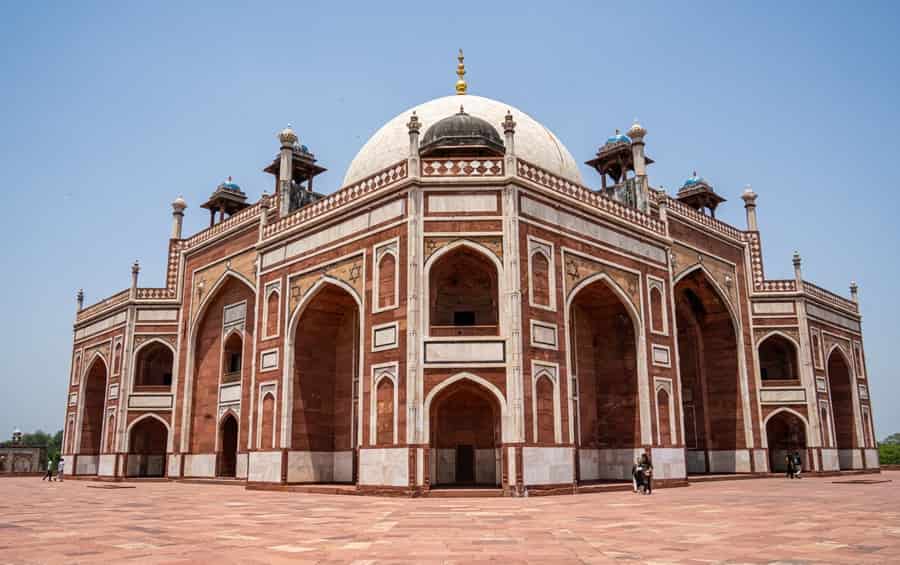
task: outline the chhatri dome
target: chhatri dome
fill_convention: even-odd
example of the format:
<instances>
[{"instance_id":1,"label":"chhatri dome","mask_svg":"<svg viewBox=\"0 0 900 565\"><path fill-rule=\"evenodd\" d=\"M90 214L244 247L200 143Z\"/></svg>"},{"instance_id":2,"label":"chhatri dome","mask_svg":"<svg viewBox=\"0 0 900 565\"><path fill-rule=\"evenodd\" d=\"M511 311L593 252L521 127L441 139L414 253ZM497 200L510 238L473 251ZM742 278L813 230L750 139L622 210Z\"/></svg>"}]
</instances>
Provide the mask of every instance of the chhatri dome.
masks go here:
<instances>
[{"instance_id":1,"label":"chhatri dome","mask_svg":"<svg viewBox=\"0 0 900 565\"><path fill-rule=\"evenodd\" d=\"M467 94L467 86L463 77L462 56L460 52L459 80L456 85L457 94L434 99L403 111L384 125L364 144L351 163L344 178L343 185L348 185L365 178L407 158L409 153L409 134L407 124L411 114L415 111L424 132L442 120L456 116L463 107L464 113L472 118L471 122L485 122L494 128L497 140L502 139L502 123L507 113L511 113L516 123L515 136L515 152L517 156L554 174L579 184L584 184L577 163L562 142L547 128L527 114L508 104L488 98ZM458 120L445 121L446 125L462 123Z\"/></svg>"}]
</instances>

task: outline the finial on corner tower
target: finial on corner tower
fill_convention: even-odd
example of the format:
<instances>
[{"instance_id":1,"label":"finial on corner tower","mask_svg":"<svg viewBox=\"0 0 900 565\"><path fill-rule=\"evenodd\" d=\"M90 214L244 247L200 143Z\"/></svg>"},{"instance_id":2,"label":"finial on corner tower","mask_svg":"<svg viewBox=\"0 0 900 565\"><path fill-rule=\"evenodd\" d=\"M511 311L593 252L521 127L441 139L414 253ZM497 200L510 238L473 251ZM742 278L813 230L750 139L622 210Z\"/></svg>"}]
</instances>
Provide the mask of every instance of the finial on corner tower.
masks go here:
<instances>
[{"instance_id":1,"label":"finial on corner tower","mask_svg":"<svg viewBox=\"0 0 900 565\"><path fill-rule=\"evenodd\" d=\"M456 93L459 95L465 95L467 92L467 83L464 77L466 73L464 62L464 56L463 51L460 47L459 51L457 71L458 79L456 83Z\"/></svg>"}]
</instances>

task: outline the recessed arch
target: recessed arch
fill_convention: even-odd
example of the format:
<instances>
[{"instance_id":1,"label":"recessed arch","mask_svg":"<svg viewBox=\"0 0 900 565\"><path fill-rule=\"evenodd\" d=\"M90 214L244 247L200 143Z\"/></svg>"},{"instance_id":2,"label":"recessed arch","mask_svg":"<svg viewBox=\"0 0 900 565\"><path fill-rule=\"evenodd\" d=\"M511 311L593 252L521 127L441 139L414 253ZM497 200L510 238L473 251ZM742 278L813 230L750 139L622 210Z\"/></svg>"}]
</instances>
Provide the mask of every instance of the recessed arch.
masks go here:
<instances>
[{"instance_id":1,"label":"recessed arch","mask_svg":"<svg viewBox=\"0 0 900 565\"><path fill-rule=\"evenodd\" d=\"M802 414L788 407L780 407L768 415L763 421L762 427L769 455L770 470L781 473L787 469L786 457L796 454L800 454L804 470L809 468L807 452L809 437L809 427L807 419Z\"/></svg>"},{"instance_id":2,"label":"recessed arch","mask_svg":"<svg viewBox=\"0 0 900 565\"><path fill-rule=\"evenodd\" d=\"M81 406L80 429L78 445L78 453L88 455L98 455L102 452L104 434L106 397L110 374L110 366L106 357L99 352L95 352L85 366L86 368L81 386Z\"/></svg>"},{"instance_id":3,"label":"recessed arch","mask_svg":"<svg viewBox=\"0 0 900 565\"><path fill-rule=\"evenodd\" d=\"M360 382L363 366L364 301L354 288L342 280L326 275L319 278L302 297L299 304L290 315L285 343L283 379L281 428L282 446L298 451L331 453L331 457L319 457L311 468L289 473L288 482L356 482L355 449L361 445L363 423L362 419L364 395L359 393L355 399L353 391L361 391Z\"/></svg>"},{"instance_id":4,"label":"recessed arch","mask_svg":"<svg viewBox=\"0 0 900 565\"><path fill-rule=\"evenodd\" d=\"M446 379L432 389L426 398L424 411L425 421L425 431L431 453L429 475L431 485L456 484L499 485L502 479L500 467L501 451L506 406L499 389L481 377L463 372Z\"/></svg>"},{"instance_id":5,"label":"recessed arch","mask_svg":"<svg viewBox=\"0 0 900 565\"><path fill-rule=\"evenodd\" d=\"M491 393L498 403L501 413L501 432L505 442L506 440L507 430L506 421L508 412L505 398L502 392L493 384L482 377L472 373L466 372L461 372L447 378L430 390L425 400L424 405L424 437L429 439L430 435L430 422L428 416L431 412L431 406L434 399L439 393L452 385L461 381L470 381L482 387Z\"/></svg>"},{"instance_id":6,"label":"recessed arch","mask_svg":"<svg viewBox=\"0 0 900 565\"><path fill-rule=\"evenodd\" d=\"M158 415L153 413L147 413L140 416L127 425L125 433L126 437L126 443L125 448L127 452L131 447L131 432L136 425L147 419L152 419L161 423L167 429L167 436L171 429L169 424L165 419ZM167 450L171 449L171 445L167 445ZM172 439L169 436L169 441Z\"/></svg>"},{"instance_id":7,"label":"recessed arch","mask_svg":"<svg viewBox=\"0 0 900 565\"><path fill-rule=\"evenodd\" d=\"M631 450L652 442L650 410L650 390L646 354L646 333L639 307L610 275L600 272L586 278L568 292L565 307L568 373L577 384L569 388L570 435L577 447L579 460L577 480L626 479L633 462Z\"/></svg>"},{"instance_id":8,"label":"recessed arch","mask_svg":"<svg viewBox=\"0 0 900 565\"><path fill-rule=\"evenodd\" d=\"M767 333L758 340L756 346L761 381L791 381L800 379L800 345L793 337L779 330L774 330Z\"/></svg>"},{"instance_id":9,"label":"recessed arch","mask_svg":"<svg viewBox=\"0 0 900 565\"><path fill-rule=\"evenodd\" d=\"M751 468L750 455L745 449L753 446L753 441L741 325L728 295L703 265L698 264L687 268L676 277L673 290L675 307L682 408L684 419L684 438L688 451L688 473L719 472L749 472Z\"/></svg>"},{"instance_id":10,"label":"recessed arch","mask_svg":"<svg viewBox=\"0 0 900 565\"><path fill-rule=\"evenodd\" d=\"M422 308L423 324L427 335L438 335L448 332L452 335L503 335L505 329L502 311L502 298L505 294L505 287L503 275L504 270L502 262L490 249L479 243L471 240L462 239L450 243L434 252L426 259L423 269L424 288L422 293L429 307ZM489 276L491 288L472 298L483 300L487 297L493 298L494 303L486 309L456 309L450 313L438 308L437 301L433 296L437 289L433 270L454 254L462 254L469 252L468 258L460 255L460 260L469 259L476 270L467 269L462 272L468 276L477 271L479 261L484 264L483 275ZM493 270L486 270L489 265L493 265ZM483 326L476 329L466 326Z\"/></svg>"},{"instance_id":11,"label":"recessed arch","mask_svg":"<svg viewBox=\"0 0 900 565\"><path fill-rule=\"evenodd\" d=\"M143 356L151 348L155 347L167 350L171 357L168 361L168 385L172 386L174 375L174 366L177 355L177 351L170 343L163 339L155 337L142 343L136 347L131 357L131 382L132 390L143 385L165 385L164 380L164 374L154 375L153 382L145 382L145 376L139 364ZM161 360L164 365L166 360ZM165 367L157 367L161 370Z\"/></svg>"},{"instance_id":12,"label":"recessed arch","mask_svg":"<svg viewBox=\"0 0 900 565\"><path fill-rule=\"evenodd\" d=\"M828 385L829 398L831 405L831 414L834 431L834 443L838 450L841 469L850 469L854 467L854 459L853 450L861 446L858 422L858 411L855 393L856 385L853 369L852 358L844 349L837 344L833 344L829 349L826 358L826 378Z\"/></svg>"},{"instance_id":13,"label":"recessed arch","mask_svg":"<svg viewBox=\"0 0 900 565\"><path fill-rule=\"evenodd\" d=\"M218 443L219 447L217 451L217 476L228 477L236 477L237 471L237 456L240 428L240 418L231 408L227 408L218 419Z\"/></svg>"},{"instance_id":14,"label":"recessed arch","mask_svg":"<svg viewBox=\"0 0 900 565\"><path fill-rule=\"evenodd\" d=\"M245 316L245 329L249 334L254 327L248 320L254 320L256 289L255 285L242 274L229 269L216 279L215 283L205 293L190 325L184 384L182 393L184 398L182 411L181 450L185 452L211 454L215 448L215 438L217 434L212 427L213 422L212 418L207 419L198 409L198 400L194 394L200 391L207 395L217 396L221 372L221 349L222 329L221 324L206 327L200 326L207 322L211 306L221 299L226 301L228 292L234 294L236 299L228 303L235 304L246 301ZM205 333L205 341L198 343L202 328ZM211 401L211 405L214 410L218 402L217 398ZM214 392L211 383L213 379L217 385ZM205 402L200 401L199 406L207 406L209 401Z\"/></svg>"}]
</instances>

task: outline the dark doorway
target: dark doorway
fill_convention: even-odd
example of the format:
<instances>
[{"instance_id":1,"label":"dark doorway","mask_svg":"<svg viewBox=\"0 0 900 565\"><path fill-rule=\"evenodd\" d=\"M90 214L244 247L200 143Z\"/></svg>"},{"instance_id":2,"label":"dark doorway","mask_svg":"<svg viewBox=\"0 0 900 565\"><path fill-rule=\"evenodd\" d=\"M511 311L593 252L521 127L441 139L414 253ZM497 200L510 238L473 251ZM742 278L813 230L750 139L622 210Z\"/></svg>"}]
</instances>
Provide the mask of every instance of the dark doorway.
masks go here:
<instances>
[{"instance_id":1,"label":"dark doorway","mask_svg":"<svg viewBox=\"0 0 900 565\"><path fill-rule=\"evenodd\" d=\"M238 436L238 424L236 420L232 415L228 415L224 420L221 427L221 441L222 449L219 455L219 471L218 475L224 477L236 477L236 467Z\"/></svg>"},{"instance_id":2,"label":"dark doorway","mask_svg":"<svg viewBox=\"0 0 900 565\"><path fill-rule=\"evenodd\" d=\"M471 484L475 482L475 455L474 446L470 445L458 445L456 452L456 483Z\"/></svg>"}]
</instances>

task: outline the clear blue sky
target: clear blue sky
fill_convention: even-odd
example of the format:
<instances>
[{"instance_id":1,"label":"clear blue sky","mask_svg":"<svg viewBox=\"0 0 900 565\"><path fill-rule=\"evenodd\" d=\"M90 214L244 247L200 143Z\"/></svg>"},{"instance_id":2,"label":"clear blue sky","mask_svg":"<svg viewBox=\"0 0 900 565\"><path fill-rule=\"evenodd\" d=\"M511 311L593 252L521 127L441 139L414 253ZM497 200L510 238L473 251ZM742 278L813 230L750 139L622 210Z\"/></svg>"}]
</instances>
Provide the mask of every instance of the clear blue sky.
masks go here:
<instances>
[{"instance_id":1,"label":"clear blue sky","mask_svg":"<svg viewBox=\"0 0 900 565\"><path fill-rule=\"evenodd\" d=\"M893 2L542 3L531 8L525 2L375 3L260 3L198 2L4 2L0 8L0 176L6 212L0 227L5 247L0 338L0 439L14 428L59 430L63 420L76 290L83 286L89 304L129 285L131 261L141 259L143 286L162 286L172 199L182 193L189 204L186 231L200 230L209 217L196 206L229 174L255 199L273 183L261 170L277 153L276 132L289 122L328 170L316 184L319 191L335 190L357 149L386 120L414 104L453 92L456 48L465 48L470 92L502 100L523 109L552 129L580 162L587 160L615 127L627 128L635 116L648 128L647 151L657 162L650 169L651 183L673 189L696 168L728 199L720 217L744 227L740 191L749 182L757 191L767 277L792 277L791 252L802 252L805 278L846 295L849 280L858 279L878 437L900 431L900 386L890 352L900 343L898 297L898 130L900 126L900 4ZM585 169L586 181L596 186L600 179Z\"/></svg>"}]
</instances>

